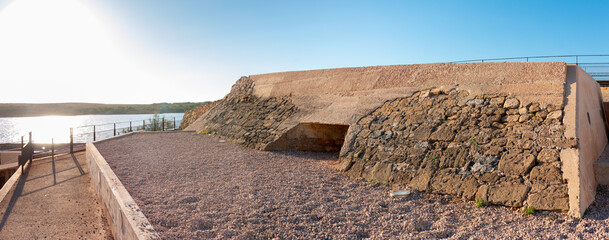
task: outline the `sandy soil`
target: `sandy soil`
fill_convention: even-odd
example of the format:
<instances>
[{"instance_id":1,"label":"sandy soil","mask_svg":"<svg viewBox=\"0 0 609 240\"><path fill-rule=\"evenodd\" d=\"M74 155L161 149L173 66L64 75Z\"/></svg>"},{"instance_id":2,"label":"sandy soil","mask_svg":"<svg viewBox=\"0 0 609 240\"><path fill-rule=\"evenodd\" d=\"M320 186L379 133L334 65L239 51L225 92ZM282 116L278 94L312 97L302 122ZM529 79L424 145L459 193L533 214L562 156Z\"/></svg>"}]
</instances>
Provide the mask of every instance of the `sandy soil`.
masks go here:
<instances>
[{"instance_id":1,"label":"sandy soil","mask_svg":"<svg viewBox=\"0 0 609 240\"><path fill-rule=\"evenodd\" d=\"M211 137L186 133L137 134L96 145L163 239L199 238L272 239L450 239L609 239L609 188L599 188L598 198L584 219L576 219L554 212L538 212L532 215L524 215L521 210L495 206L476 208L473 202L466 202L446 196L415 193L405 198L391 198L388 194L391 189L346 177L334 170L338 154L291 152L263 152L246 149Z\"/></svg>"}]
</instances>

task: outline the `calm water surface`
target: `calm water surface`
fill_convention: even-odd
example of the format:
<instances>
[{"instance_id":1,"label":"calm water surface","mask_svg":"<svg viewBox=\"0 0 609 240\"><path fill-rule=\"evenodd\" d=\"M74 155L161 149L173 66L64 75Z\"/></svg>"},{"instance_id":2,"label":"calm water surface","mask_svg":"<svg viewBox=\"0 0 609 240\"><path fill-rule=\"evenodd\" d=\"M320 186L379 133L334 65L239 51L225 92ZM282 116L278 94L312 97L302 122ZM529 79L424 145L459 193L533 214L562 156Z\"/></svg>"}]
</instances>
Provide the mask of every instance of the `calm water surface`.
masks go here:
<instances>
[{"instance_id":1,"label":"calm water surface","mask_svg":"<svg viewBox=\"0 0 609 240\"><path fill-rule=\"evenodd\" d=\"M146 124L149 124L154 114L129 114L127 115L93 115L59 116L23 117L0 118L0 143L16 143L21 141L21 136L25 136L27 142L27 136L30 131L33 133L33 141L40 143L50 143L52 137L57 142L69 142L69 138L70 128L74 128L74 142L88 142L93 140L93 124L95 126L97 140L114 135L114 125L111 123L117 123L117 134L127 131L129 129L130 121L133 129L141 128L142 124L142 120L146 120ZM167 113L157 115L160 117L165 117L166 121L173 123L174 118L178 127L184 113Z\"/></svg>"}]
</instances>

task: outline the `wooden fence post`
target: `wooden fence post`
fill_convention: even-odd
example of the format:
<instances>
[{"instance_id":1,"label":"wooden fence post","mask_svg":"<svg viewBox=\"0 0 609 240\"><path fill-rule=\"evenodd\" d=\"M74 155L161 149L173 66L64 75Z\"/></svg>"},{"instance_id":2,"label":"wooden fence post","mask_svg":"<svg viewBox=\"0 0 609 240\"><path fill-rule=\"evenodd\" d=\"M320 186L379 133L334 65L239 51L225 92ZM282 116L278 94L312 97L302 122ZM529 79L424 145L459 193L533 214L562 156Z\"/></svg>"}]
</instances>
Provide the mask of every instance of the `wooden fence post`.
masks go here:
<instances>
[{"instance_id":1,"label":"wooden fence post","mask_svg":"<svg viewBox=\"0 0 609 240\"><path fill-rule=\"evenodd\" d=\"M97 126L93 125L93 141L96 141L96 127Z\"/></svg>"},{"instance_id":2,"label":"wooden fence post","mask_svg":"<svg viewBox=\"0 0 609 240\"><path fill-rule=\"evenodd\" d=\"M162 122L162 126L161 127L162 131L165 131L165 119L163 115Z\"/></svg>"},{"instance_id":3,"label":"wooden fence post","mask_svg":"<svg viewBox=\"0 0 609 240\"><path fill-rule=\"evenodd\" d=\"M113 124L114 130L114 136L116 136L116 123Z\"/></svg>"},{"instance_id":4,"label":"wooden fence post","mask_svg":"<svg viewBox=\"0 0 609 240\"><path fill-rule=\"evenodd\" d=\"M54 160L55 159L54 156L55 151L54 146L54 138L52 138L52 147L51 145L52 149L52 159Z\"/></svg>"}]
</instances>

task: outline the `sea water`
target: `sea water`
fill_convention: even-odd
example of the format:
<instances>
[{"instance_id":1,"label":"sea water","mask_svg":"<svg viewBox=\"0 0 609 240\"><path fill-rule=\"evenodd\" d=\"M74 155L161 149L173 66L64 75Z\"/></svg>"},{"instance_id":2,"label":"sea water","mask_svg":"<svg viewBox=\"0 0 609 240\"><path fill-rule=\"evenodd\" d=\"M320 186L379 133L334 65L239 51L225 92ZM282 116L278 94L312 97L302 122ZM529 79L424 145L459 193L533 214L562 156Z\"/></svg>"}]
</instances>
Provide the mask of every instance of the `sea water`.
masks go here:
<instances>
[{"instance_id":1,"label":"sea water","mask_svg":"<svg viewBox=\"0 0 609 240\"><path fill-rule=\"evenodd\" d=\"M155 115L152 114L127 114L123 115L88 115L66 116L15 117L0 118L0 143L20 143L22 135L27 143L29 132L32 132L33 141L39 143L50 143L52 138L57 143L65 143L69 142L70 128L73 128L74 142L80 143L93 141L93 127L95 124L96 140L102 139L114 135L114 123L116 123L117 134L141 128L144 120L148 126ZM175 124L177 129L184 113L166 113L157 115L160 122L164 118L167 126Z\"/></svg>"}]
</instances>

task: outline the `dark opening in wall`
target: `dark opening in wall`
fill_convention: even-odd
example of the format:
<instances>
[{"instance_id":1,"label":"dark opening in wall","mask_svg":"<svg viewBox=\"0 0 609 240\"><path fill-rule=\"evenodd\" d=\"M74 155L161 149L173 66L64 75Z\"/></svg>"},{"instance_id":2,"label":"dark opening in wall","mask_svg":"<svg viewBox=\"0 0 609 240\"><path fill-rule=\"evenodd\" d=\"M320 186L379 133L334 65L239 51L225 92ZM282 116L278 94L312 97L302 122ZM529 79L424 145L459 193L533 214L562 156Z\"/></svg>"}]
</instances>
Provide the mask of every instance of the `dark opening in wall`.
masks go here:
<instances>
[{"instance_id":1,"label":"dark opening in wall","mask_svg":"<svg viewBox=\"0 0 609 240\"><path fill-rule=\"evenodd\" d=\"M335 152L339 152L344 142L344 141L349 125L314 123L300 123L300 124L291 129L275 141L269 144L265 149L271 151L287 151L291 150L296 151Z\"/></svg>"}]
</instances>

